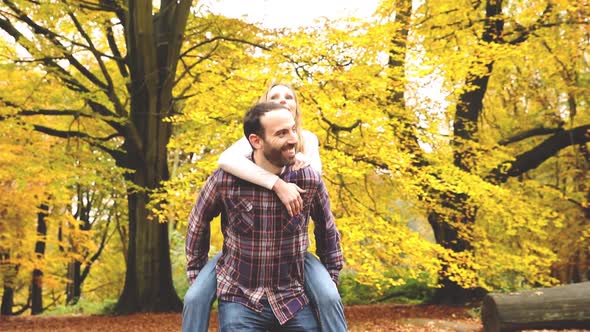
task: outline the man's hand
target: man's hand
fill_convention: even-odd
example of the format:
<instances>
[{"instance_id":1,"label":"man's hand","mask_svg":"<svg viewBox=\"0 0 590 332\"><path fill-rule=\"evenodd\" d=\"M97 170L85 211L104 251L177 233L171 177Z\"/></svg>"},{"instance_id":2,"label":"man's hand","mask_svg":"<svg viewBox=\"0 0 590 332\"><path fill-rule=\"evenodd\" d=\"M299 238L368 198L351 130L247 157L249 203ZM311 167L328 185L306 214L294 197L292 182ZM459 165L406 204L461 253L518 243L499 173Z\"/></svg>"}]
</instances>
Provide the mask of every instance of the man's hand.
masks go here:
<instances>
[{"instance_id":1,"label":"man's hand","mask_svg":"<svg viewBox=\"0 0 590 332\"><path fill-rule=\"evenodd\" d=\"M307 156L300 152L298 152L295 157L295 162L291 167L291 169L295 171L308 166L311 164L311 159L307 157Z\"/></svg>"},{"instance_id":2,"label":"man's hand","mask_svg":"<svg viewBox=\"0 0 590 332\"><path fill-rule=\"evenodd\" d=\"M279 178L273 187L273 191L277 194L278 197L285 206L287 208L288 212L291 217L298 214L302 211L303 207L303 201L300 194L306 192L294 183L288 183Z\"/></svg>"}]
</instances>

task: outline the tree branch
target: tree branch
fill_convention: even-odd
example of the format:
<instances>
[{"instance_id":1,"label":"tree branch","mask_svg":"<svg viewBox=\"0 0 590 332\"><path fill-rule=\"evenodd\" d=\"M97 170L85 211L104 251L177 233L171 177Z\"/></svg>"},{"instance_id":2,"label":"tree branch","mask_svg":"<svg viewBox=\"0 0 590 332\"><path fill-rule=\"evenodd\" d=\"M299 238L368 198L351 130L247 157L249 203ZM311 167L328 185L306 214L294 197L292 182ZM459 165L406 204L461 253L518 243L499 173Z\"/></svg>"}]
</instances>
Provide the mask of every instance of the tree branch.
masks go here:
<instances>
[{"instance_id":1,"label":"tree branch","mask_svg":"<svg viewBox=\"0 0 590 332\"><path fill-rule=\"evenodd\" d=\"M538 29L542 27L548 27L560 25L562 23L549 23L547 20L549 15L555 6L552 2L548 2L546 7L543 12L539 18L535 23L529 27L525 27L515 22L516 28L514 32L517 36L513 39L507 42L512 45L516 45L526 41L531 34Z\"/></svg>"},{"instance_id":2,"label":"tree branch","mask_svg":"<svg viewBox=\"0 0 590 332\"><path fill-rule=\"evenodd\" d=\"M58 116L91 117L99 119L103 121L113 128L118 134L122 136L124 132L124 125L116 120L110 119L115 116L112 112L103 105L97 103L90 100L88 103L93 111L100 116L84 113L79 110L66 110L52 109L30 110L25 110L19 105L0 97L0 104L20 109L15 115L0 116L0 121L10 117L43 115Z\"/></svg>"},{"instance_id":3,"label":"tree branch","mask_svg":"<svg viewBox=\"0 0 590 332\"><path fill-rule=\"evenodd\" d=\"M67 87L74 91L79 92L87 93L89 90L54 61L54 58L48 57L44 57L37 60L41 62L46 66L48 70L56 74L64 83ZM20 42L18 43L31 54L40 54L39 50L33 48L34 43L22 34L14 26L9 20L0 17L0 28L13 37L15 41L24 40L25 43Z\"/></svg>"},{"instance_id":4,"label":"tree branch","mask_svg":"<svg viewBox=\"0 0 590 332\"><path fill-rule=\"evenodd\" d=\"M93 55L96 60L107 83L103 90L113 104L118 115L122 116L124 108L121 103L115 92L115 88L110 74L104 62L101 57L102 55L96 48L90 37L86 32L81 24L73 12L69 11L68 10L68 14L78 31L86 41L88 44L88 48Z\"/></svg>"},{"instance_id":5,"label":"tree branch","mask_svg":"<svg viewBox=\"0 0 590 332\"><path fill-rule=\"evenodd\" d=\"M80 276L81 280L81 282L84 282L90 271L92 265L100 256L105 246L106 241L110 224L112 220L112 210L110 210L104 232L103 232L99 246L97 251L89 260Z\"/></svg>"},{"instance_id":6,"label":"tree branch","mask_svg":"<svg viewBox=\"0 0 590 332\"><path fill-rule=\"evenodd\" d=\"M371 159L366 156L356 156L346 152L344 152L344 154L350 157L353 161L358 162L363 162L372 165L381 169L385 170L389 169L388 165L384 163ZM329 145L323 145L322 148L326 150L341 150Z\"/></svg>"},{"instance_id":7,"label":"tree branch","mask_svg":"<svg viewBox=\"0 0 590 332\"><path fill-rule=\"evenodd\" d=\"M106 142L116 137L122 136L118 133L115 133L108 136L99 138L91 136L87 133L76 131L67 131L55 129L40 125L33 125L34 130L51 136L62 138L79 138L91 145L98 148L112 156L116 161L124 161L125 154L121 151L104 146L101 142Z\"/></svg>"},{"instance_id":8,"label":"tree branch","mask_svg":"<svg viewBox=\"0 0 590 332\"><path fill-rule=\"evenodd\" d=\"M107 41L112 53L116 58L116 63L120 73L122 77L127 78L129 77L129 73L126 66L124 59L118 47L114 36L114 32L112 26L108 26L106 29L106 35Z\"/></svg>"},{"instance_id":9,"label":"tree branch","mask_svg":"<svg viewBox=\"0 0 590 332\"><path fill-rule=\"evenodd\" d=\"M534 128L517 134L513 136L499 141L498 144L503 146L514 143L518 142L531 137L545 135L549 134L553 134L563 130L563 127L553 128L540 127L538 128Z\"/></svg>"},{"instance_id":10,"label":"tree branch","mask_svg":"<svg viewBox=\"0 0 590 332\"><path fill-rule=\"evenodd\" d=\"M501 164L494 169L490 173L485 179L493 183L503 183L507 181L509 177L515 177L524 173L537 167L548 159L554 156L561 150L570 146L590 142L590 124L588 124L568 130L563 130L556 133L535 147L519 155L512 161L507 161Z\"/></svg>"},{"instance_id":11,"label":"tree branch","mask_svg":"<svg viewBox=\"0 0 590 332\"><path fill-rule=\"evenodd\" d=\"M191 52L196 49L207 44L221 40L225 41L234 42L240 43L248 45L268 51L272 50L269 47L259 44L242 39L222 36L217 36L212 38L211 38L196 44L185 51L180 55L180 58L186 56Z\"/></svg>"},{"instance_id":12,"label":"tree branch","mask_svg":"<svg viewBox=\"0 0 590 332\"><path fill-rule=\"evenodd\" d=\"M361 124L362 122L361 120L357 119L352 125L348 126L342 126L334 123L329 120L321 113L320 112L320 116L322 120L323 121L329 125L329 129L332 133L337 134L341 131L345 131L350 132Z\"/></svg>"},{"instance_id":13,"label":"tree branch","mask_svg":"<svg viewBox=\"0 0 590 332\"><path fill-rule=\"evenodd\" d=\"M42 109L38 110L24 110L20 111L15 115L22 116L33 116L38 115L59 116L63 116L86 117L92 117L91 115L83 113L78 110L68 110L48 109Z\"/></svg>"},{"instance_id":14,"label":"tree branch","mask_svg":"<svg viewBox=\"0 0 590 332\"><path fill-rule=\"evenodd\" d=\"M2 0L16 15L19 20L29 26L35 34L43 36L57 48L69 62L74 67L91 82L101 89L105 90L107 89L107 85L99 79L75 58L58 39L63 37L45 27L39 25L28 16L10 0ZM76 44L87 49L89 46ZM75 44L77 43L73 42L71 43Z\"/></svg>"},{"instance_id":15,"label":"tree branch","mask_svg":"<svg viewBox=\"0 0 590 332\"><path fill-rule=\"evenodd\" d=\"M190 75L191 73L191 69L192 69L199 64L206 60L210 58L215 51L217 50L218 46L217 44L215 47L206 54L204 56L200 56L198 60L190 65L185 65L182 73L178 75L178 77L174 83L174 85L175 85L185 77L183 76ZM180 93L179 93L178 97L181 97L185 94L192 84L190 84ZM194 83L198 80L199 76L195 75L192 83ZM183 65L185 64L184 59L180 58L180 60Z\"/></svg>"},{"instance_id":16,"label":"tree branch","mask_svg":"<svg viewBox=\"0 0 590 332\"><path fill-rule=\"evenodd\" d=\"M120 9L120 5L119 7L116 2L112 1L100 1L100 3L84 0L76 0L74 1L67 1L70 2L74 2L72 3L79 6L79 8L86 9L93 11L98 11L115 12Z\"/></svg>"}]
</instances>

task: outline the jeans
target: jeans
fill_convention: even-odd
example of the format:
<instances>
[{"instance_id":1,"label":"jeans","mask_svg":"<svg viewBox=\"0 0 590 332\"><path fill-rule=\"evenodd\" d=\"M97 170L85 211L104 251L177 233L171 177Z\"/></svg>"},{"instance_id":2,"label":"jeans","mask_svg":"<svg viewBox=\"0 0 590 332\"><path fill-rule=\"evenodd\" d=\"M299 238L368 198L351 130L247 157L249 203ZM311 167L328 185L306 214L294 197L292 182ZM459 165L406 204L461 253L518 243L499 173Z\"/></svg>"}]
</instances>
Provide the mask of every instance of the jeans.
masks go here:
<instances>
[{"instance_id":1,"label":"jeans","mask_svg":"<svg viewBox=\"0 0 590 332\"><path fill-rule=\"evenodd\" d=\"M271 310L270 304L265 299L260 302L264 307L261 313L252 310L241 304L225 301L219 301L219 331L222 332L253 332L257 331L261 332L281 330L282 331L299 331L304 332L319 331L316 319L309 305L307 305L302 309L291 319L281 326Z\"/></svg>"},{"instance_id":2,"label":"jeans","mask_svg":"<svg viewBox=\"0 0 590 332\"><path fill-rule=\"evenodd\" d=\"M305 265L304 269L305 281L304 285L306 294L311 302L319 320L321 330L325 332L336 332L347 331L343 305L336 285L323 265L315 256L308 252L305 255ZM215 256L203 267L185 295L184 300L182 327L182 332L208 332L209 318L212 304L216 296L216 281L215 266L221 255L221 252Z\"/></svg>"}]
</instances>

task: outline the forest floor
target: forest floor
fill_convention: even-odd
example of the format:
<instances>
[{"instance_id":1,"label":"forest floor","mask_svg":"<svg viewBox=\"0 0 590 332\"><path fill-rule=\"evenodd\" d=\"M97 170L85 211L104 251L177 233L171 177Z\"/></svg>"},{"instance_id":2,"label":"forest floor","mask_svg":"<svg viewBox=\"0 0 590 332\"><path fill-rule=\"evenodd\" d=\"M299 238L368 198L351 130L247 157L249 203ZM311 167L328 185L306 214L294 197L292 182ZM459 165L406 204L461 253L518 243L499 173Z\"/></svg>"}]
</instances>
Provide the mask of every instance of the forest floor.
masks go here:
<instances>
[{"instance_id":1,"label":"forest floor","mask_svg":"<svg viewBox=\"0 0 590 332\"><path fill-rule=\"evenodd\" d=\"M466 308L424 305L379 304L381 305L358 305L346 307L346 315L350 331L354 332L369 331L401 331L424 332L428 331L453 332L483 332L482 324L479 318L473 316L473 311ZM157 332L180 331L181 317L180 313L163 313L161 314L139 314L124 316L90 316L86 315L50 316L22 316L12 317L0 316L0 331L5 332L27 331L44 332L52 331L69 332L77 331L118 332ZM215 312L211 316L210 331L217 331L217 316ZM590 332L590 330L569 330L579 332L583 331Z\"/></svg>"}]
</instances>

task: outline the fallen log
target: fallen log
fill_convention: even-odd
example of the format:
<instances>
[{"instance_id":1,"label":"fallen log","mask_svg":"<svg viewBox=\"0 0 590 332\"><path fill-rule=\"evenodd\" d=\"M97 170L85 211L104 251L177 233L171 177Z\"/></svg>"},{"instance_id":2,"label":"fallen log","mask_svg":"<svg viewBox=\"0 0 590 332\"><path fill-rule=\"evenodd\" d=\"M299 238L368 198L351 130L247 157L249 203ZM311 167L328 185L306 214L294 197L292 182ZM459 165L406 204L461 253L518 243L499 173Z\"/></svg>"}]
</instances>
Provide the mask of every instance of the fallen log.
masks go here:
<instances>
[{"instance_id":1,"label":"fallen log","mask_svg":"<svg viewBox=\"0 0 590 332\"><path fill-rule=\"evenodd\" d=\"M576 284L509 293L489 293L484 297L482 307L482 320L485 332L496 332L515 331L531 329L553 329L590 328L590 281Z\"/></svg>"}]
</instances>

